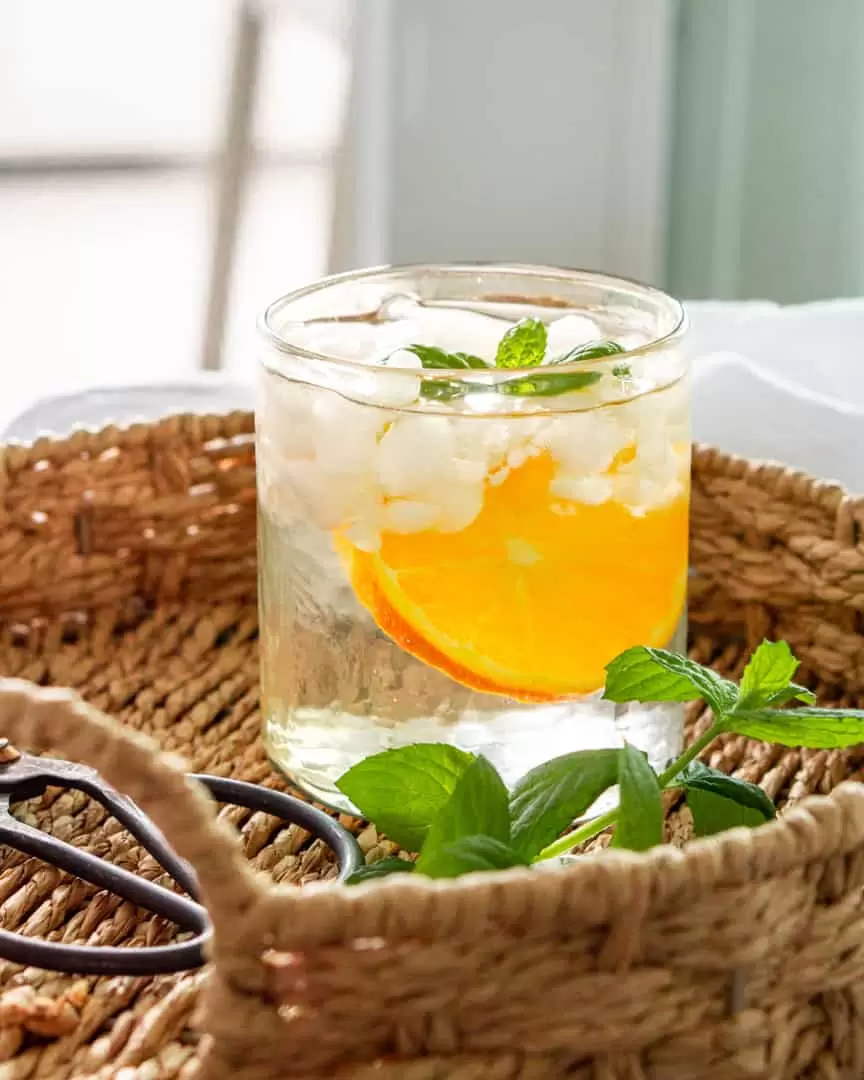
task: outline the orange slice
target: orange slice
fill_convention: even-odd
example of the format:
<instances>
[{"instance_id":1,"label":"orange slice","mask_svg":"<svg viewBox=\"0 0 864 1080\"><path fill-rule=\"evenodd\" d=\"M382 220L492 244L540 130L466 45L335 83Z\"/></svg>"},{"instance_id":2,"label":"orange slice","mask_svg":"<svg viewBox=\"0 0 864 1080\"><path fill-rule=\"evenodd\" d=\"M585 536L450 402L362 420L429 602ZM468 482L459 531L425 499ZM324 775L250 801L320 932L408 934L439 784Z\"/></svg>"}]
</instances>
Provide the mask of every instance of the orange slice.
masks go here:
<instances>
[{"instance_id":1,"label":"orange slice","mask_svg":"<svg viewBox=\"0 0 864 1080\"><path fill-rule=\"evenodd\" d=\"M432 530L408 534L385 533L377 553L363 552L338 535L336 545L346 562L355 593L385 633L407 651L470 687L526 701L550 700L596 690L604 684L606 663L634 644L665 646L671 640L684 607L687 579L688 500L685 493L668 504L637 517L616 501L594 506L557 500L548 491L557 465L546 453L513 470L500 486L487 485L483 510L469 526L453 535Z\"/></svg>"}]
</instances>

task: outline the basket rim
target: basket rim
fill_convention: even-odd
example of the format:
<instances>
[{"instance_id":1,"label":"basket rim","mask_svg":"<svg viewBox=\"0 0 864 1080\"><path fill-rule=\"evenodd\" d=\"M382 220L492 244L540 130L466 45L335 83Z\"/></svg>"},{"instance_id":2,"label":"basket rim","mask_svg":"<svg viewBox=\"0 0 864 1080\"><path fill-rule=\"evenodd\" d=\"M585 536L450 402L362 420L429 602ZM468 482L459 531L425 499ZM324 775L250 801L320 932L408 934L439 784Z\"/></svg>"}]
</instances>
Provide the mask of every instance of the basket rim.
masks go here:
<instances>
[{"instance_id":1,"label":"basket rim","mask_svg":"<svg viewBox=\"0 0 864 1080\"><path fill-rule=\"evenodd\" d=\"M216 438L239 434L252 434L254 430L254 412L247 408L218 412L173 412L153 421L137 420L126 423L107 422L99 427L79 425L65 435L44 434L31 441L12 441L0 444L5 468L25 468L45 459L60 456L67 450L78 453L88 449L88 443L95 442L100 450L109 449L117 441L131 445L140 445L154 436L170 436L180 434Z\"/></svg>"},{"instance_id":2,"label":"basket rim","mask_svg":"<svg viewBox=\"0 0 864 1080\"><path fill-rule=\"evenodd\" d=\"M850 853L864 844L864 784L846 781L826 795L809 796L789 808L782 816L755 828L739 827L709 838L689 840L683 848L665 844L645 852L606 850L578 857L570 865L547 871L525 868L475 873L444 881L403 874L347 888L330 882L311 883L301 890L269 889L270 918L266 918L276 951L342 943L359 938L417 939L429 935L430 927L472 933L490 921L520 934L533 913L566 925L598 926L629 915L634 919L695 903L709 892L755 885ZM285 906L291 907L292 918L285 918Z\"/></svg>"}]
</instances>

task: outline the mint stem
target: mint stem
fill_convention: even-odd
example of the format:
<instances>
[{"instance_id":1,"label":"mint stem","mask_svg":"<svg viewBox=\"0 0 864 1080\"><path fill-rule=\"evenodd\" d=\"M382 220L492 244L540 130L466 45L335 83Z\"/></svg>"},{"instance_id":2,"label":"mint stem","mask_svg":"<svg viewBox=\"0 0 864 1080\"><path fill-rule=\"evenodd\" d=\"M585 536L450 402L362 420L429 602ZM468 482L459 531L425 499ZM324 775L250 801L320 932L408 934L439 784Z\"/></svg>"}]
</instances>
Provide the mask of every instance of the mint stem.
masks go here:
<instances>
[{"instance_id":1,"label":"mint stem","mask_svg":"<svg viewBox=\"0 0 864 1080\"><path fill-rule=\"evenodd\" d=\"M693 742L678 759L677 759L658 777L661 788L666 788L676 776L710 744L723 730L722 724L715 720L705 733Z\"/></svg>"},{"instance_id":2,"label":"mint stem","mask_svg":"<svg viewBox=\"0 0 864 1080\"><path fill-rule=\"evenodd\" d=\"M588 822L584 825L564 835L543 849L532 861L537 862L568 854L573 848L597 835L611 825L616 824L618 813L617 808L607 812Z\"/></svg>"},{"instance_id":3,"label":"mint stem","mask_svg":"<svg viewBox=\"0 0 864 1080\"><path fill-rule=\"evenodd\" d=\"M577 846L592 838L617 822L618 809L614 808L561 837L547 846L534 858L533 862L543 861L567 854ZM674 761L658 777L661 788L665 789L684 768L708 745L723 731L722 723L716 720L701 737L697 739Z\"/></svg>"}]
</instances>

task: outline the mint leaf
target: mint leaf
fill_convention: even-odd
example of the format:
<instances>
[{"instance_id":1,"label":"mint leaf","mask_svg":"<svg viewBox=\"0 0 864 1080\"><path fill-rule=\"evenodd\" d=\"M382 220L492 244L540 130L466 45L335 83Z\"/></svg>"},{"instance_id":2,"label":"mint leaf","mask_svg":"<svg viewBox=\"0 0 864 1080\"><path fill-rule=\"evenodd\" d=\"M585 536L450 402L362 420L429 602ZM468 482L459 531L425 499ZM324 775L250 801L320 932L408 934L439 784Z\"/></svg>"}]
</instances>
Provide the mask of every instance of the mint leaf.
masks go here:
<instances>
[{"instance_id":1,"label":"mint leaf","mask_svg":"<svg viewBox=\"0 0 864 1080\"><path fill-rule=\"evenodd\" d=\"M624 363L620 363L613 366L612 371L612 375L621 379L630 378L632 375L632 369L630 364Z\"/></svg>"},{"instance_id":2,"label":"mint leaf","mask_svg":"<svg viewBox=\"0 0 864 1080\"><path fill-rule=\"evenodd\" d=\"M628 744L621 753L619 765L620 804L617 824L611 846L640 851L663 843L664 814L661 789L657 776L642 752Z\"/></svg>"},{"instance_id":3,"label":"mint leaf","mask_svg":"<svg viewBox=\"0 0 864 1080\"><path fill-rule=\"evenodd\" d=\"M489 365L481 358L465 352L451 352L438 347L419 344L404 346L405 351L411 352L419 358L424 369L449 370L488 369ZM446 402L463 395L472 389L472 385L457 381L422 380L420 390L421 396L426 399Z\"/></svg>"},{"instance_id":4,"label":"mint leaf","mask_svg":"<svg viewBox=\"0 0 864 1080\"><path fill-rule=\"evenodd\" d=\"M419 358L422 364L423 368L448 370L461 369L486 369L490 366L482 359L469 353L459 352L452 352L433 346L414 344L404 347L404 351L411 352Z\"/></svg>"},{"instance_id":5,"label":"mint leaf","mask_svg":"<svg viewBox=\"0 0 864 1080\"><path fill-rule=\"evenodd\" d=\"M583 344L572 349L550 362L560 364L598 360L623 353L625 351L622 346L611 340Z\"/></svg>"},{"instance_id":6,"label":"mint leaf","mask_svg":"<svg viewBox=\"0 0 864 1080\"><path fill-rule=\"evenodd\" d=\"M755 813L757 824L776 816L775 806L765 791L759 786L731 776L697 761L693 761L666 786L670 788L683 787L687 793L688 805L693 809L691 794L697 791L738 807L741 811L747 811L751 818ZM706 807L713 813L718 822L725 814L731 821L734 816L733 810L727 807L717 807L715 812L712 801L701 800L700 807ZM740 820L734 824L749 824L748 814L739 814ZM697 822L697 835L708 835L707 831L701 833ZM694 823L697 814L694 810ZM734 827L730 824L722 827Z\"/></svg>"},{"instance_id":7,"label":"mint leaf","mask_svg":"<svg viewBox=\"0 0 864 1080\"><path fill-rule=\"evenodd\" d=\"M796 700L809 704L813 704L817 701L815 694L806 688L794 683L789 683L789 685L781 690L775 692L766 698L763 704L769 706L778 707L791 701Z\"/></svg>"},{"instance_id":8,"label":"mint leaf","mask_svg":"<svg viewBox=\"0 0 864 1080\"><path fill-rule=\"evenodd\" d=\"M413 862L395 857L390 857L362 867L349 876L345 883L347 885L356 885L370 880L374 880L394 874L412 873L416 867Z\"/></svg>"},{"instance_id":9,"label":"mint leaf","mask_svg":"<svg viewBox=\"0 0 864 1080\"><path fill-rule=\"evenodd\" d=\"M586 811L605 790L617 783L620 752L617 748L574 752L557 757L532 769L517 782L510 797L510 810L513 847L529 860L538 854L578 817Z\"/></svg>"},{"instance_id":10,"label":"mint leaf","mask_svg":"<svg viewBox=\"0 0 864 1080\"><path fill-rule=\"evenodd\" d=\"M449 401L466 393L471 389L470 385L460 382L451 381L423 380L421 384L421 396L427 400Z\"/></svg>"},{"instance_id":11,"label":"mint leaf","mask_svg":"<svg viewBox=\"0 0 864 1080\"><path fill-rule=\"evenodd\" d=\"M421 870L426 876L436 878L449 878L472 872L497 870L528 865L528 861L509 845L493 837L482 835L473 835L463 837L429 854L425 860Z\"/></svg>"},{"instance_id":12,"label":"mint leaf","mask_svg":"<svg viewBox=\"0 0 864 1080\"><path fill-rule=\"evenodd\" d=\"M528 319L523 321L506 334L499 347L496 367L518 367L535 366L544 360L547 338L546 328L542 322ZM602 372L588 371L538 375L499 384L499 391L509 395L534 396L555 396L585 389L602 378ZM581 345L554 359L550 363L559 364L602 359L625 351L616 342L607 341ZM519 331L524 339L528 340L528 323L533 326L537 335L529 359L518 362L508 352L502 360L502 351L508 344L508 335ZM542 327L542 336L535 328Z\"/></svg>"},{"instance_id":13,"label":"mint leaf","mask_svg":"<svg viewBox=\"0 0 864 1080\"><path fill-rule=\"evenodd\" d=\"M864 743L864 709L834 709L811 706L802 706L789 710L772 709L767 707L736 710L724 717L723 728L750 738L796 748L845 748Z\"/></svg>"},{"instance_id":14,"label":"mint leaf","mask_svg":"<svg viewBox=\"0 0 864 1080\"><path fill-rule=\"evenodd\" d=\"M487 759L479 755L465 770L456 784L448 800L439 811L429 827L416 866L418 872L424 873L443 849L466 836L481 835L493 838L508 845L510 841L510 822L507 790L496 770Z\"/></svg>"},{"instance_id":15,"label":"mint leaf","mask_svg":"<svg viewBox=\"0 0 864 1080\"><path fill-rule=\"evenodd\" d=\"M554 396L587 388L602 378L602 373L593 371L538 375L524 379L512 380L499 384L499 391L506 394L521 395Z\"/></svg>"},{"instance_id":16,"label":"mint leaf","mask_svg":"<svg viewBox=\"0 0 864 1080\"><path fill-rule=\"evenodd\" d=\"M415 745L389 750L366 758L344 773L336 783L337 788L369 819L395 842L409 851L419 850L431 824L451 797L461 777L475 761L474 755L443 743Z\"/></svg>"},{"instance_id":17,"label":"mint leaf","mask_svg":"<svg viewBox=\"0 0 864 1080\"><path fill-rule=\"evenodd\" d=\"M799 665L799 661L794 657L787 641L771 642L766 640L762 642L752 655L745 668L740 682L739 695L739 706L743 708L763 705L775 694L782 693L789 685Z\"/></svg>"},{"instance_id":18,"label":"mint leaf","mask_svg":"<svg viewBox=\"0 0 864 1080\"><path fill-rule=\"evenodd\" d=\"M547 327L541 320L527 317L506 331L498 346L494 365L499 368L521 368L537 366L544 361L547 344Z\"/></svg>"},{"instance_id":19,"label":"mint leaf","mask_svg":"<svg viewBox=\"0 0 864 1080\"><path fill-rule=\"evenodd\" d=\"M607 675L604 699L619 703L633 702L688 701L703 698L716 714L725 713L735 706L738 693L735 684L721 677L710 669L673 652L641 646L636 646L619 655L606 668Z\"/></svg>"},{"instance_id":20,"label":"mint leaf","mask_svg":"<svg viewBox=\"0 0 864 1080\"><path fill-rule=\"evenodd\" d=\"M764 823L767 819L761 811L726 798L713 792L698 788L687 789L686 800L693 818L694 833L698 837L710 836L737 827L755 827Z\"/></svg>"},{"instance_id":21,"label":"mint leaf","mask_svg":"<svg viewBox=\"0 0 864 1080\"><path fill-rule=\"evenodd\" d=\"M547 341L547 328L541 320L528 318L521 321L507 331L498 346L495 365L500 368L529 368L544 363ZM514 379L497 385L499 393L517 396L555 396L585 389L603 377L600 371L539 375L524 379ZM466 352L451 352L435 346L415 344L403 347L417 356L425 369L450 370L487 369L491 366L481 358ZM460 381L422 380L421 395L424 399L446 402L472 391L489 391L489 385ZM622 347L612 340L581 345L550 362L557 364L596 360L623 353ZM617 365L612 373L622 376L623 368L630 375L629 365Z\"/></svg>"}]
</instances>

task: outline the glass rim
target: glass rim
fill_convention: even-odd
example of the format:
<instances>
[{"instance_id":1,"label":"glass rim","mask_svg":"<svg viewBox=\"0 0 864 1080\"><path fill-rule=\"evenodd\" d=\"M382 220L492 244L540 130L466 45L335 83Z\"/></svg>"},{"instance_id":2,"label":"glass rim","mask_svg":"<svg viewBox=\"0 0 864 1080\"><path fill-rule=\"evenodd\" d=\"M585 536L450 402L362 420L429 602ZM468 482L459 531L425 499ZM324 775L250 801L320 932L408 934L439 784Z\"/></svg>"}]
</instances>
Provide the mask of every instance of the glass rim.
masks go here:
<instances>
[{"instance_id":1,"label":"glass rim","mask_svg":"<svg viewBox=\"0 0 864 1080\"><path fill-rule=\"evenodd\" d=\"M290 343L272 324L273 317L287 306L334 285L361 281L378 276L383 278L426 273L446 273L465 276L494 272L553 282L570 283L582 279L611 287L628 286L669 309L675 323L669 332L640 346L594 361L578 361L567 364L542 364L530 369L532 376L552 372L559 374L581 371L659 352L683 338L689 327L687 312L681 301L660 289L632 278L591 270L530 264L486 262L456 263L385 264L328 275L279 297L267 306L257 320L257 332L273 349L290 356L296 356L353 371L361 370L416 377L418 373L415 367L372 365L365 361L321 353ZM514 369L490 367L485 371L461 368L447 369L423 369L423 380L455 382L462 380L476 382L479 376L491 385L514 378ZM528 302L543 306L541 301L533 300ZM559 305L548 305L552 311Z\"/></svg>"}]
</instances>

